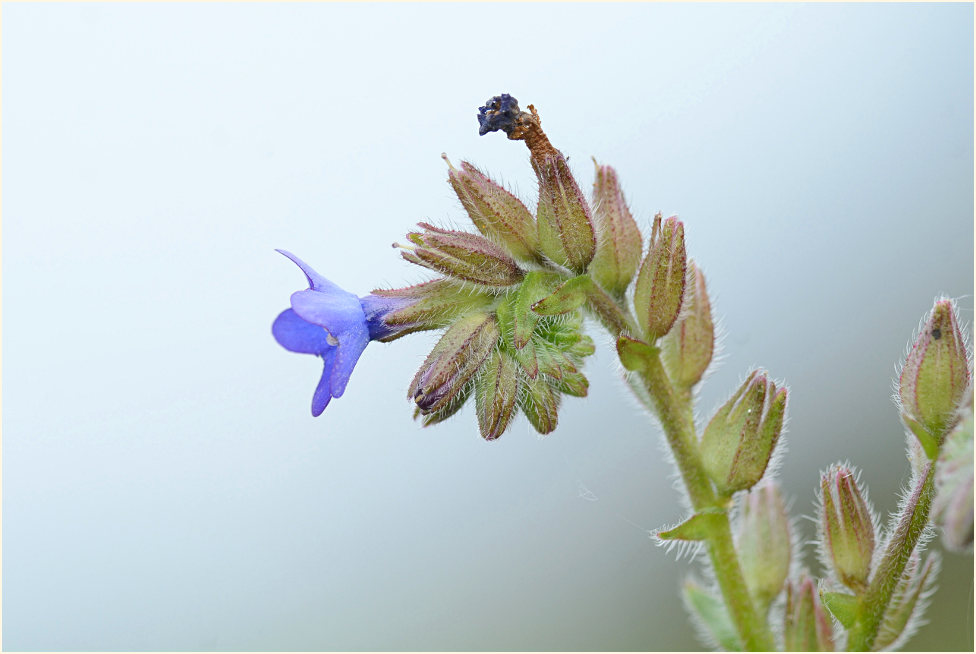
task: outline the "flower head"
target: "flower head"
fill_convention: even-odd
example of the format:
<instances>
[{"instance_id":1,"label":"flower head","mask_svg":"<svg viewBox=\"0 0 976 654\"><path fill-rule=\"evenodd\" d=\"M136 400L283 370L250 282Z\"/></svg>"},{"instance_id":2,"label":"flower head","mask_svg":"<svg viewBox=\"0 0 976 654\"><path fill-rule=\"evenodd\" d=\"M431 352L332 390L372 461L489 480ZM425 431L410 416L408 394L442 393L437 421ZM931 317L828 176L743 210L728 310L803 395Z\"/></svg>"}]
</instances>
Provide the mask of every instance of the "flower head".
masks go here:
<instances>
[{"instance_id":1,"label":"flower head","mask_svg":"<svg viewBox=\"0 0 976 654\"><path fill-rule=\"evenodd\" d=\"M272 333L279 344L290 351L315 355L323 358L324 366L322 376L314 393L311 407L313 416L320 415L332 399L341 397L356 364L369 341L390 337L397 330L382 321L386 314L404 307L410 301L399 298L371 295L361 298L342 289L320 275L304 262L288 251L277 250L301 268L309 283L309 288L291 294L291 308L280 313L272 325Z\"/></svg>"}]
</instances>

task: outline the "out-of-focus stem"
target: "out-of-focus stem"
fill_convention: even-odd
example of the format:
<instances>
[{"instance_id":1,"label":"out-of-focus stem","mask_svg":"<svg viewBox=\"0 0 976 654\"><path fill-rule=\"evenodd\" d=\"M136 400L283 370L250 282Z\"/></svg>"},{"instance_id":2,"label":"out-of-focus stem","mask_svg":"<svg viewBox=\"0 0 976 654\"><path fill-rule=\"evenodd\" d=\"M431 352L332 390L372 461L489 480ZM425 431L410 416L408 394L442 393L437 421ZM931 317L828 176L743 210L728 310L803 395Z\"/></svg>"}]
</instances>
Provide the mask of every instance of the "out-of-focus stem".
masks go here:
<instances>
[{"instance_id":1,"label":"out-of-focus stem","mask_svg":"<svg viewBox=\"0 0 976 654\"><path fill-rule=\"evenodd\" d=\"M896 586L929 520L929 515L934 496L935 460L928 460L910 496L904 507L895 531L888 544L884 554L868 588L859 600L857 619L849 633L848 651L871 651Z\"/></svg>"}]
</instances>

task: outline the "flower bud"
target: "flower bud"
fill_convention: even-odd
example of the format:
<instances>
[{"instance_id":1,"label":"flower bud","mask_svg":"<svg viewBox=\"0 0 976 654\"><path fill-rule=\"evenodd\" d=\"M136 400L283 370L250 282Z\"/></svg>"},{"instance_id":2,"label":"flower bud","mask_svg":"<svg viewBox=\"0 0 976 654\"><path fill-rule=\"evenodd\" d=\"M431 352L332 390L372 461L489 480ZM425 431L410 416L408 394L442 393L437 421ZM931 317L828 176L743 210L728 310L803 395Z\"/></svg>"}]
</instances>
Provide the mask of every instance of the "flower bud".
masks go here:
<instances>
[{"instance_id":1,"label":"flower bud","mask_svg":"<svg viewBox=\"0 0 976 654\"><path fill-rule=\"evenodd\" d=\"M933 520L942 530L943 543L947 549L959 552L972 552L974 536L974 474L973 461L974 457L972 392L970 388L969 400L962 413L961 420L949 435L941 451L937 466L935 483L936 495L932 509Z\"/></svg>"},{"instance_id":2,"label":"flower bud","mask_svg":"<svg viewBox=\"0 0 976 654\"><path fill-rule=\"evenodd\" d=\"M686 292L686 309L684 315L662 340L662 356L668 371L675 383L685 388L690 388L700 381L712 359L715 339L715 332L704 275L694 262L688 261L690 285Z\"/></svg>"},{"instance_id":3,"label":"flower bud","mask_svg":"<svg viewBox=\"0 0 976 654\"><path fill-rule=\"evenodd\" d=\"M642 238L638 227L629 210L618 182L616 173L612 167L596 165L596 173L593 189L593 215L597 237L597 250L589 268L591 275L607 291L618 296L623 295L634 275L641 258L642 248Z\"/></svg>"},{"instance_id":4,"label":"flower bud","mask_svg":"<svg viewBox=\"0 0 976 654\"><path fill-rule=\"evenodd\" d=\"M903 366L899 382L899 394L904 418L909 426L920 425L933 437L937 446L941 441L944 431L950 426L951 418L962 401L970 380L969 363L964 339L958 324L953 303L949 300L944 299L937 302L912 347ZM934 452L929 451L930 458L934 458Z\"/></svg>"},{"instance_id":5,"label":"flower bud","mask_svg":"<svg viewBox=\"0 0 976 654\"><path fill-rule=\"evenodd\" d=\"M819 523L821 548L824 561L832 568L838 581L857 593L865 589L870 575L872 559L877 538L875 523L870 509L852 470L844 466L834 465L821 475Z\"/></svg>"},{"instance_id":6,"label":"flower bud","mask_svg":"<svg viewBox=\"0 0 976 654\"><path fill-rule=\"evenodd\" d=\"M762 478L782 429L787 401L787 392L785 388L779 388L762 373L754 371L726 404L718 410L704 430L701 446L704 466L720 492L727 494L752 487Z\"/></svg>"},{"instance_id":7,"label":"flower bud","mask_svg":"<svg viewBox=\"0 0 976 654\"><path fill-rule=\"evenodd\" d=\"M683 302L686 280L686 254L683 224L673 216L662 223L660 213L655 219L648 251L639 271L634 293L634 305L638 322L650 343L669 332L678 316Z\"/></svg>"},{"instance_id":8,"label":"flower bud","mask_svg":"<svg viewBox=\"0 0 976 654\"><path fill-rule=\"evenodd\" d=\"M543 254L557 264L568 268L579 274L585 272L596 251L596 237L589 207L574 178L564 157L557 153L532 158L532 164L539 181L538 227L539 245Z\"/></svg>"},{"instance_id":9,"label":"flower bud","mask_svg":"<svg viewBox=\"0 0 976 654\"><path fill-rule=\"evenodd\" d=\"M541 434L548 434L556 428L561 395L550 384L547 377L541 374L534 379L525 379L525 393L520 393L519 405L534 428Z\"/></svg>"},{"instance_id":10,"label":"flower bud","mask_svg":"<svg viewBox=\"0 0 976 654\"><path fill-rule=\"evenodd\" d=\"M460 170L450 167L449 181L476 228L485 236L501 244L516 258L527 260L535 260L538 248L538 236L534 217L520 200L468 162L462 162Z\"/></svg>"},{"instance_id":11,"label":"flower bud","mask_svg":"<svg viewBox=\"0 0 976 654\"><path fill-rule=\"evenodd\" d=\"M496 348L487 360L476 378L474 389L478 422L482 437L489 441L497 439L506 429L514 414L515 406L519 390L517 363L509 356Z\"/></svg>"},{"instance_id":12,"label":"flower bud","mask_svg":"<svg viewBox=\"0 0 976 654\"><path fill-rule=\"evenodd\" d=\"M891 650L900 649L916 630L920 623L927 604L927 598L934 586L939 567L939 558L936 552L930 553L923 565L917 547L907 562L905 569L895 588L873 644L873 650Z\"/></svg>"},{"instance_id":13,"label":"flower bud","mask_svg":"<svg viewBox=\"0 0 976 654\"><path fill-rule=\"evenodd\" d=\"M446 406L463 391L465 387L497 344L499 335L497 323L493 315L479 312L462 317L447 330L430 353L410 384L407 396L414 399L421 413L426 414L438 411Z\"/></svg>"},{"instance_id":14,"label":"flower bud","mask_svg":"<svg viewBox=\"0 0 976 654\"><path fill-rule=\"evenodd\" d=\"M426 231L409 233L407 237L411 244L393 244L403 250L401 254L404 259L462 280L490 286L511 286L521 281L524 273L515 262L501 247L484 237L464 232L440 229L425 223L418 223Z\"/></svg>"},{"instance_id":15,"label":"flower bud","mask_svg":"<svg viewBox=\"0 0 976 654\"><path fill-rule=\"evenodd\" d=\"M751 595L765 611L782 589L789 572L792 546L789 519L778 488L773 482L753 488L745 497L737 537L737 548L744 576Z\"/></svg>"},{"instance_id":16,"label":"flower bud","mask_svg":"<svg viewBox=\"0 0 976 654\"><path fill-rule=\"evenodd\" d=\"M797 580L790 580L787 584L787 597L784 618L784 651L834 651L834 646L831 620L823 609L816 586L808 576L804 574Z\"/></svg>"},{"instance_id":17,"label":"flower bud","mask_svg":"<svg viewBox=\"0 0 976 654\"><path fill-rule=\"evenodd\" d=\"M381 321L389 335L376 339L387 342L416 331L437 329L447 326L461 315L488 306L496 300L494 296L450 279L442 278L411 286L397 289L376 289L368 296L360 299L368 320L374 317Z\"/></svg>"}]
</instances>

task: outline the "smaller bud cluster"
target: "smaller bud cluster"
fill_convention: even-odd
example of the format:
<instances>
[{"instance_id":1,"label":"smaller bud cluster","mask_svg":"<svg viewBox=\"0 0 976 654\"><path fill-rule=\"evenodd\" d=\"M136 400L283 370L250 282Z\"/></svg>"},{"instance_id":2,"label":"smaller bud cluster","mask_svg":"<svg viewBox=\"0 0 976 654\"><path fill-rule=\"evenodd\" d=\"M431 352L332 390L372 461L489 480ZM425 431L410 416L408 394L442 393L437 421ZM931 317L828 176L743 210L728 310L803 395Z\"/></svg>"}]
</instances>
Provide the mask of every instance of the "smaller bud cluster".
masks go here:
<instances>
[{"instance_id":1,"label":"smaller bud cluster","mask_svg":"<svg viewBox=\"0 0 976 654\"><path fill-rule=\"evenodd\" d=\"M958 423L948 436L941 450L936 470L936 495L932 509L934 522L942 529L942 540L947 549L957 552L972 552L974 537L974 436L973 391L970 387L967 403L961 411Z\"/></svg>"},{"instance_id":2,"label":"smaller bud cluster","mask_svg":"<svg viewBox=\"0 0 976 654\"><path fill-rule=\"evenodd\" d=\"M701 449L705 469L720 492L727 495L750 488L760 481L766 470L783 428L787 401L787 388L780 388L762 372L754 371L730 399L716 413L706 427L702 436Z\"/></svg>"}]
</instances>

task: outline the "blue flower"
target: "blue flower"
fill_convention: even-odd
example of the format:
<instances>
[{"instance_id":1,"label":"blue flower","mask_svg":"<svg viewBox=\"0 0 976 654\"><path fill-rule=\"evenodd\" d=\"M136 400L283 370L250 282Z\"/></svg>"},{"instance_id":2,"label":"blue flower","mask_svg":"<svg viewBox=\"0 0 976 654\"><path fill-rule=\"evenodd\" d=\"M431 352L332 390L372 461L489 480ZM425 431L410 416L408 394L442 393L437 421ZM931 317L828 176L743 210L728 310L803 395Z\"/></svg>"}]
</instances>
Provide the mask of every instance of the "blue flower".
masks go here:
<instances>
[{"instance_id":1,"label":"blue flower","mask_svg":"<svg viewBox=\"0 0 976 654\"><path fill-rule=\"evenodd\" d=\"M515 128L520 112L517 99L508 94L503 93L499 96L494 96L487 101L485 105L479 108L479 134L483 136L489 132L501 130L508 134Z\"/></svg>"},{"instance_id":2,"label":"blue flower","mask_svg":"<svg viewBox=\"0 0 976 654\"><path fill-rule=\"evenodd\" d=\"M272 325L272 333L279 344L290 351L316 355L323 359L324 369L312 400L312 416L319 416L333 398L341 397L353 370L369 341L390 337L396 330L384 324L382 319L386 314L403 306L403 300L372 295L361 298L342 289L320 275L296 256L284 250L277 250L300 267L309 281L309 288L291 294L291 308L280 313Z\"/></svg>"}]
</instances>

